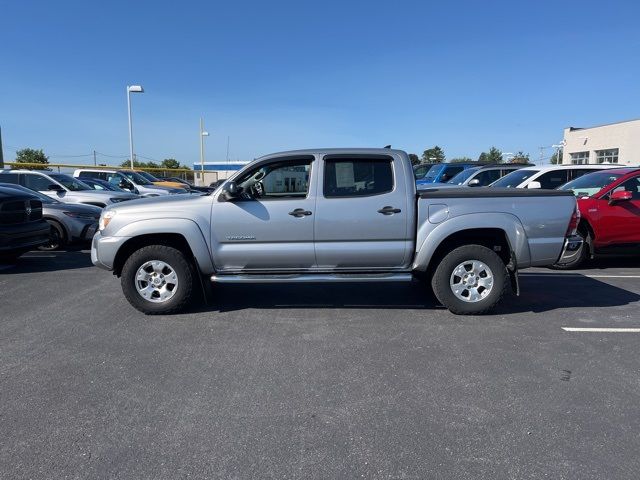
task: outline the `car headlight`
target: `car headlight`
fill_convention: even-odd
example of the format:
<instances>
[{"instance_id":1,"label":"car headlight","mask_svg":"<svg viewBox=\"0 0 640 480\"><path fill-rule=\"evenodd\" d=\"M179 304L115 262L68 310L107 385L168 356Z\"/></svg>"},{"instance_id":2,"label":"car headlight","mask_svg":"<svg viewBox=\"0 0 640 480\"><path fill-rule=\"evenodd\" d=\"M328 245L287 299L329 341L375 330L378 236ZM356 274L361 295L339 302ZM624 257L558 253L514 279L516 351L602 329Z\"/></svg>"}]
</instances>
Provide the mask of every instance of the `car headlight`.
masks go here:
<instances>
[{"instance_id":1,"label":"car headlight","mask_svg":"<svg viewBox=\"0 0 640 480\"><path fill-rule=\"evenodd\" d=\"M100 216L98 215L93 214L89 213L84 213L72 212L64 211L63 213L68 216L74 218L82 219L87 220L98 220Z\"/></svg>"},{"instance_id":2,"label":"car headlight","mask_svg":"<svg viewBox=\"0 0 640 480\"><path fill-rule=\"evenodd\" d=\"M106 210L108 211L103 211L102 215L100 216L99 223L99 230L102 231L107 227L111 220L116 214L116 211L112 210Z\"/></svg>"}]
</instances>

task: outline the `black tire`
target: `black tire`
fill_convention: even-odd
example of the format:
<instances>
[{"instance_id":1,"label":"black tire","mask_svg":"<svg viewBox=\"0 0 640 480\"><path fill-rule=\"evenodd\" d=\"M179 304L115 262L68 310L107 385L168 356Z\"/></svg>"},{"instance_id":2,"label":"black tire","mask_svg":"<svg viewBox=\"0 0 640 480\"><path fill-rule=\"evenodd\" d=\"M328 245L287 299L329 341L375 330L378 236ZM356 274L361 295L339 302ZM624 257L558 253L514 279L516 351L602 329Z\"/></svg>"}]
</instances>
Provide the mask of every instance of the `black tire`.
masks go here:
<instances>
[{"instance_id":1,"label":"black tire","mask_svg":"<svg viewBox=\"0 0 640 480\"><path fill-rule=\"evenodd\" d=\"M124 295L132 306L138 310L148 315L177 313L185 309L189 305L194 293L195 269L182 252L172 247L164 245L149 245L136 251L126 260L121 273L121 284ZM164 301L151 301L144 298L138 291L136 285L136 275L139 269L147 262L156 260L169 264L177 276L178 282L173 296Z\"/></svg>"},{"instance_id":2,"label":"black tire","mask_svg":"<svg viewBox=\"0 0 640 480\"><path fill-rule=\"evenodd\" d=\"M466 245L454 249L445 256L438 265L432 278L432 288L437 299L452 313L461 315L478 314L486 313L498 304L506 292L509 282L509 275L503 261L492 249L479 245ZM475 260L481 262L487 266L493 275L493 284L491 288L482 291L490 290L483 298L473 302L460 299L454 293L450 283L451 277L455 269L463 263Z\"/></svg>"},{"instance_id":3,"label":"black tire","mask_svg":"<svg viewBox=\"0 0 640 480\"><path fill-rule=\"evenodd\" d=\"M579 256L573 261L565 263L559 263L554 265L548 268L556 270L573 270L585 266L588 262L590 260L592 239L589 233L582 231L578 231L577 234L582 237L583 241L583 246Z\"/></svg>"},{"instance_id":4,"label":"black tire","mask_svg":"<svg viewBox=\"0 0 640 480\"><path fill-rule=\"evenodd\" d=\"M66 245L66 238L63 227L57 222L52 220L46 220L50 225L50 234L49 241L50 242L37 248L40 250L43 251L54 251L61 248Z\"/></svg>"}]
</instances>

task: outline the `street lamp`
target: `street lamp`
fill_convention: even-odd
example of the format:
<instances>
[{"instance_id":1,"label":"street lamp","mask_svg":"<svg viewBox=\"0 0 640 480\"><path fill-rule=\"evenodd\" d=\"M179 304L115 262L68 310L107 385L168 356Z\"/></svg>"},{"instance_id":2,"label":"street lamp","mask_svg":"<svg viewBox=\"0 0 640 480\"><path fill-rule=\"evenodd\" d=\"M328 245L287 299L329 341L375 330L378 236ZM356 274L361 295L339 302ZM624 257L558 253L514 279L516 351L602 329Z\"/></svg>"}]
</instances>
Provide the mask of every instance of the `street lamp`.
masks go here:
<instances>
[{"instance_id":1,"label":"street lamp","mask_svg":"<svg viewBox=\"0 0 640 480\"><path fill-rule=\"evenodd\" d=\"M144 93L143 87L139 85L134 85L130 86L127 86L127 97L128 111L129 133L130 161L131 165L131 169L134 169L134 159L133 146L132 123L131 105L130 94L133 93Z\"/></svg>"},{"instance_id":2,"label":"street lamp","mask_svg":"<svg viewBox=\"0 0 640 480\"><path fill-rule=\"evenodd\" d=\"M201 173L201 177L202 183L204 186L204 137L209 136L208 132L204 130L204 124L202 116L200 119L200 153Z\"/></svg>"}]
</instances>

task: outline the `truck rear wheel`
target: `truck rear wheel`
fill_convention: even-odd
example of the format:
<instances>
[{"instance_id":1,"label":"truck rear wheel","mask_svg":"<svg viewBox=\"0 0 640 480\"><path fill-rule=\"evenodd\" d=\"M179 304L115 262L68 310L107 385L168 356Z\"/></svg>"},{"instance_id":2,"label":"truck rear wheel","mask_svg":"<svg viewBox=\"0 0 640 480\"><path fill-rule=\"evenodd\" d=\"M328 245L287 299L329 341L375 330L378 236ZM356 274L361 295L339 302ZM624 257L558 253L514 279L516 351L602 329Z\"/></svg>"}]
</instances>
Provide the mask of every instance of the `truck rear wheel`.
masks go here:
<instances>
[{"instance_id":1,"label":"truck rear wheel","mask_svg":"<svg viewBox=\"0 0 640 480\"><path fill-rule=\"evenodd\" d=\"M172 247L164 245L150 245L135 251L126 261L123 267L121 277L121 284L124 295L133 307L146 314L170 314L180 312L189 304L193 294L194 270L182 252Z\"/></svg>"},{"instance_id":2,"label":"truck rear wheel","mask_svg":"<svg viewBox=\"0 0 640 480\"><path fill-rule=\"evenodd\" d=\"M437 299L450 311L455 314L481 314L487 312L500 302L508 286L508 273L502 260L495 252L488 248L480 245L466 245L454 249L445 256L437 267L432 279L432 288Z\"/></svg>"}]
</instances>

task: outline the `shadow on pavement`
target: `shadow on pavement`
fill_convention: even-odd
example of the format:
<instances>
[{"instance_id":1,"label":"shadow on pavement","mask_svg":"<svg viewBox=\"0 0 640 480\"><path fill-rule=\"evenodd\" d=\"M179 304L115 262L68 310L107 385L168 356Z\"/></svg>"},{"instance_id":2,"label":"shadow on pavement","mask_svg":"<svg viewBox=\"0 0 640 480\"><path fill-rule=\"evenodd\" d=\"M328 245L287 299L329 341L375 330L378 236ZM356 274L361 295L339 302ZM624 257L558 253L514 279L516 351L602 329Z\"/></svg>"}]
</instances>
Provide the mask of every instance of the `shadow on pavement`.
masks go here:
<instances>
[{"instance_id":1,"label":"shadow on pavement","mask_svg":"<svg viewBox=\"0 0 640 480\"><path fill-rule=\"evenodd\" d=\"M0 263L0 275L58 271L84 268L93 266L90 259L90 254L86 251L82 251L82 246L77 247L70 247L64 250L47 252L41 251L35 251L29 252L20 257L14 262L10 264L6 264Z\"/></svg>"},{"instance_id":2,"label":"shadow on pavement","mask_svg":"<svg viewBox=\"0 0 640 480\"><path fill-rule=\"evenodd\" d=\"M366 309L428 309L443 308L435 298L427 283L414 282L409 283L360 283L328 284L214 285L212 304L208 310L233 311L248 308L273 309L280 308L343 308ZM640 300L640 295L595 279L589 278L577 273L547 274L525 274L521 278L521 296L508 295L504 302L492 313L503 314L531 312L545 312L559 309L608 307L628 305Z\"/></svg>"}]
</instances>

